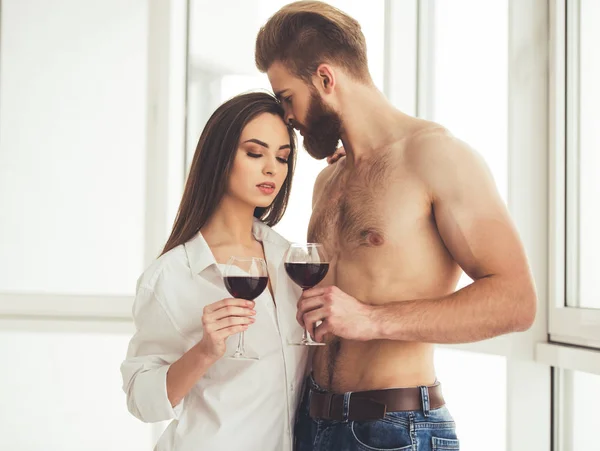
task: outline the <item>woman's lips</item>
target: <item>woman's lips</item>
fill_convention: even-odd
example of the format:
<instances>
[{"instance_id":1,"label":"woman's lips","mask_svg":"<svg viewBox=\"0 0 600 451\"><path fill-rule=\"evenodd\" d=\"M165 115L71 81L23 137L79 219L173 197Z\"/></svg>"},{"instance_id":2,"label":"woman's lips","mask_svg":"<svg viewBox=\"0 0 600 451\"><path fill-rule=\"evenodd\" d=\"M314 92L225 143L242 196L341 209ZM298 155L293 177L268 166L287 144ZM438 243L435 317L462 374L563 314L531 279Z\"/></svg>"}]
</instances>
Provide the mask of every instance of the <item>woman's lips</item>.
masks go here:
<instances>
[{"instance_id":1,"label":"woman's lips","mask_svg":"<svg viewBox=\"0 0 600 451\"><path fill-rule=\"evenodd\" d=\"M262 193L268 195L272 194L275 190L275 185L272 183L264 183L257 185L257 186Z\"/></svg>"}]
</instances>

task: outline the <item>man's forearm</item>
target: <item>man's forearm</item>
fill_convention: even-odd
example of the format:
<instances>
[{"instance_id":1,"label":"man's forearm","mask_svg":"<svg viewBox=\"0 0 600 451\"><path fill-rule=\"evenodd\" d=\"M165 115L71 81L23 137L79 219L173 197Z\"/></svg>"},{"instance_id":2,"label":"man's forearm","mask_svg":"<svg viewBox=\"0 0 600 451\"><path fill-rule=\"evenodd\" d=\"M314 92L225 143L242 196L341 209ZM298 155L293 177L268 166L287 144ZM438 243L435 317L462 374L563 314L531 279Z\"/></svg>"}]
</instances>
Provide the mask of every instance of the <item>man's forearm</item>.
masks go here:
<instances>
[{"instance_id":1,"label":"man's forearm","mask_svg":"<svg viewBox=\"0 0 600 451\"><path fill-rule=\"evenodd\" d=\"M535 318L536 300L535 290L529 280L525 280L518 284L508 283L499 276L491 276L478 280L456 292L442 298L404 301L373 307L371 319L374 333L373 339L383 339L439 343L462 343L478 341L511 332L527 330Z\"/></svg>"}]
</instances>

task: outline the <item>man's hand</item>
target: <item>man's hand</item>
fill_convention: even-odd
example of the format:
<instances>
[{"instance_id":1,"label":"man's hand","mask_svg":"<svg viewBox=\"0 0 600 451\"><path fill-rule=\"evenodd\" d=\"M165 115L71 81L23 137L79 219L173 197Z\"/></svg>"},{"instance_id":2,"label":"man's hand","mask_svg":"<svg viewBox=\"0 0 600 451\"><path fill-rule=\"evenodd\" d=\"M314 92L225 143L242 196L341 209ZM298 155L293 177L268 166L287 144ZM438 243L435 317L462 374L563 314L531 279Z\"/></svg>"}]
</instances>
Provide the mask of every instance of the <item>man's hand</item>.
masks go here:
<instances>
[{"instance_id":1,"label":"man's hand","mask_svg":"<svg viewBox=\"0 0 600 451\"><path fill-rule=\"evenodd\" d=\"M334 286L308 289L304 291L298 302L297 320L317 342L321 342L327 332L343 338L361 341L369 340L375 338L375 324L373 320L374 307L363 303ZM318 321L322 322L315 330L315 326Z\"/></svg>"},{"instance_id":2,"label":"man's hand","mask_svg":"<svg viewBox=\"0 0 600 451\"><path fill-rule=\"evenodd\" d=\"M339 160L342 157L346 155L345 149L342 145L341 147L337 148L333 155L327 157L327 160L328 164L332 164Z\"/></svg>"}]
</instances>

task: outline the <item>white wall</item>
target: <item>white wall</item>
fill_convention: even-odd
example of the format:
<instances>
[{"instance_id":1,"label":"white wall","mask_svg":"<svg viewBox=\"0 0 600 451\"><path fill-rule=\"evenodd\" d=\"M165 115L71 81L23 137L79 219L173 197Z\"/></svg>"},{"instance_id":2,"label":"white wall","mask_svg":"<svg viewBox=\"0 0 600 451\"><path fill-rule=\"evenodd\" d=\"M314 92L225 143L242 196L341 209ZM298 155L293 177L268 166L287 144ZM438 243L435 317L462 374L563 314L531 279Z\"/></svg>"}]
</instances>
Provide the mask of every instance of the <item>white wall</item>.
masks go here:
<instances>
[{"instance_id":1,"label":"white wall","mask_svg":"<svg viewBox=\"0 0 600 451\"><path fill-rule=\"evenodd\" d=\"M134 292L136 279L142 269L146 122L147 2L140 0L106 0L101 2L73 0L3 0L2 5L2 27L0 73L0 235L0 292L44 292L106 294L128 294Z\"/></svg>"},{"instance_id":2,"label":"white wall","mask_svg":"<svg viewBox=\"0 0 600 451\"><path fill-rule=\"evenodd\" d=\"M17 311L33 292L41 314L51 313L58 298L63 306L87 301L86 293L102 304L102 296L134 294L136 280L143 268L145 198L149 3L144 0L2 0L0 72L0 298ZM153 428L138 421L127 412L119 370L131 331L116 335L108 324L88 322L33 319L23 329L16 317L3 318L0 310L0 354L2 358L0 388L0 449L21 451L150 450L154 442Z\"/></svg>"}]
</instances>

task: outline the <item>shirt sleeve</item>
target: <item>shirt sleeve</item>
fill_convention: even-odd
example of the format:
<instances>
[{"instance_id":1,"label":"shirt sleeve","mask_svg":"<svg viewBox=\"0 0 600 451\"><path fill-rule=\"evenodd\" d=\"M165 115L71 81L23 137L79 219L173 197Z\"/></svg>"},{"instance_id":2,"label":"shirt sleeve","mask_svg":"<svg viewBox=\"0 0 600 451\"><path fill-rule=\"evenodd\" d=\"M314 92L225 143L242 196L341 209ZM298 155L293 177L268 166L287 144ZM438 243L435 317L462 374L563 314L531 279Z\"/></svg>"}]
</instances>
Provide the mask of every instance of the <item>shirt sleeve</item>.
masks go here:
<instances>
[{"instance_id":1,"label":"shirt sleeve","mask_svg":"<svg viewBox=\"0 0 600 451\"><path fill-rule=\"evenodd\" d=\"M173 408L167 396L166 379L170 365L180 358L186 351L190 344L174 325L167 313L157 298L155 293L151 288L140 287L137 292L133 310L133 315L136 331L129 344L126 358L120 367L123 381L123 389L126 395L128 410L141 421L149 423L158 422L178 418L182 410L185 399Z\"/></svg>"}]
</instances>

